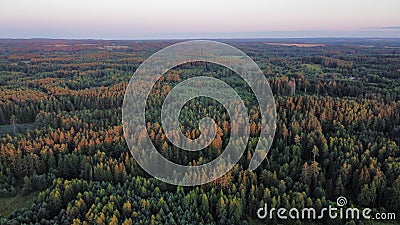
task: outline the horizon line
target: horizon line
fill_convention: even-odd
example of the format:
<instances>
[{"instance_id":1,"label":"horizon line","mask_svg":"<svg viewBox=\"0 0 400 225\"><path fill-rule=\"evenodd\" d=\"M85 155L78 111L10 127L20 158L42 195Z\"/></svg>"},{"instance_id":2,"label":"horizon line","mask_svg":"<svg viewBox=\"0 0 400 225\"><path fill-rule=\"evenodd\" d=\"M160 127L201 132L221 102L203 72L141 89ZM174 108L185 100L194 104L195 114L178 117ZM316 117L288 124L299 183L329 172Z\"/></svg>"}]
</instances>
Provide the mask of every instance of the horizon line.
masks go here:
<instances>
[{"instance_id":1,"label":"horizon line","mask_svg":"<svg viewBox=\"0 0 400 225\"><path fill-rule=\"evenodd\" d=\"M87 34L78 32L66 33L49 32L41 33L0 34L0 39L62 39L81 40L85 39L100 40L177 40L200 39L211 39L215 40L220 39L277 39L322 38L396 38L394 39L400 38L400 29L364 29L366 28L358 30L283 30L279 31L275 30L267 31L221 32L201 32L153 33L127 33L111 35L106 35L97 33Z\"/></svg>"},{"instance_id":2,"label":"horizon line","mask_svg":"<svg viewBox=\"0 0 400 225\"><path fill-rule=\"evenodd\" d=\"M374 39L383 39L390 40L388 39L400 40L400 37L383 37L375 36L367 37L369 36L363 37L354 37L350 36L338 37L333 36L331 37L240 37L224 38L206 38L208 37L200 38L179 38L181 37L173 38L130 38L132 39L124 38L86 38L54 37L0 37L0 40L71 40L69 41L77 40L100 41L168 41L191 40L291 40L289 39L296 40L304 40L319 39L323 40L332 39L338 40L353 39L365 40Z\"/></svg>"}]
</instances>

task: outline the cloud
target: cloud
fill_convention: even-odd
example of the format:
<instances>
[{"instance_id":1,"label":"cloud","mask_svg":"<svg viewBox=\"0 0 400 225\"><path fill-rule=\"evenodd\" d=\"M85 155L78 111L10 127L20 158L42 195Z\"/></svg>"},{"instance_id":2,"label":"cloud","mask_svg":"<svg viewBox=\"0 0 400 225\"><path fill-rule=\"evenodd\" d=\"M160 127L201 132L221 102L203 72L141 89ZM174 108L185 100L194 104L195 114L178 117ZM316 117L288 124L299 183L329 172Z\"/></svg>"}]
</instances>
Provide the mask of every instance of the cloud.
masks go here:
<instances>
[{"instance_id":1,"label":"cloud","mask_svg":"<svg viewBox=\"0 0 400 225\"><path fill-rule=\"evenodd\" d=\"M375 29L390 30L400 30L400 26L386 26L382 27L368 27L363 29Z\"/></svg>"},{"instance_id":2,"label":"cloud","mask_svg":"<svg viewBox=\"0 0 400 225\"><path fill-rule=\"evenodd\" d=\"M400 26L388 26L386 27L382 27L379 29L400 29Z\"/></svg>"}]
</instances>

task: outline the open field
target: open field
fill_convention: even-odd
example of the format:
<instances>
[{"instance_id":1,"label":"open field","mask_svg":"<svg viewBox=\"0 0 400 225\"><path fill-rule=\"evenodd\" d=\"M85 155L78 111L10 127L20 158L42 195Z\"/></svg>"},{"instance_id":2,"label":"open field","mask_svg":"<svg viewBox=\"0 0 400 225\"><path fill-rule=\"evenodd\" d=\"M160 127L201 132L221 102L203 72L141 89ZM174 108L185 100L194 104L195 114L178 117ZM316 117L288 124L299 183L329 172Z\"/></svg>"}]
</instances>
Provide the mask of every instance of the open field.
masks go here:
<instances>
[{"instance_id":1,"label":"open field","mask_svg":"<svg viewBox=\"0 0 400 225\"><path fill-rule=\"evenodd\" d=\"M35 130L35 124L33 123L26 123L24 124L16 124L15 129L16 134L20 133L24 133L25 132L29 129L33 130L34 128ZM14 133L14 126L12 125L0 125L0 137L8 134L13 135Z\"/></svg>"},{"instance_id":2,"label":"open field","mask_svg":"<svg viewBox=\"0 0 400 225\"><path fill-rule=\"evenodd\" d=\"M301 43L283 43L273 42L269 42L265 44L268 44L266 45L277 46L294 47L300 47L304 48L313 47L318 47L327 46L324 44L317 44Z\"/></svg>"},{"instance_id":3,"label":"open field","mask_svg":"<svg viewBox=\"0 0 400 225\"><path fill-rule=\"evenodd\" d=\"M19 209L29 208L36 199L37 198L39 193L38 191L35 191L25 196L21 195L18 195L13 197L1 198L0 199L0 213L1 217L3 217L7 218L12 211Z\"/></svg>"}]
</instances>

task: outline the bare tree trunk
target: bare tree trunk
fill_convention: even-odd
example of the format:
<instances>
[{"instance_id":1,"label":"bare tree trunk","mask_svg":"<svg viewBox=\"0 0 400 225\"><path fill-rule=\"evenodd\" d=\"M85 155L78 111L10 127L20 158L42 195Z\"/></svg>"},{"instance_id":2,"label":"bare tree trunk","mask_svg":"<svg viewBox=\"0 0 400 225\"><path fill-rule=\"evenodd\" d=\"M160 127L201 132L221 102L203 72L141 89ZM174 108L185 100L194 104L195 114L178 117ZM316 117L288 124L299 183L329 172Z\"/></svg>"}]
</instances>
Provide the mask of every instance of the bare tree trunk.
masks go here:
<instances>
[{"instance_id":1,"label":"bare tree trunk","mask_svg":"<svg viewBox=\"0 0 400 225\"><path fill-rule=\"evenodd\" d=\"M13 126L14 136L16 135L16 119L15 115L12 115L11 118L10 117Z\"/></svg>"}]
</instances>

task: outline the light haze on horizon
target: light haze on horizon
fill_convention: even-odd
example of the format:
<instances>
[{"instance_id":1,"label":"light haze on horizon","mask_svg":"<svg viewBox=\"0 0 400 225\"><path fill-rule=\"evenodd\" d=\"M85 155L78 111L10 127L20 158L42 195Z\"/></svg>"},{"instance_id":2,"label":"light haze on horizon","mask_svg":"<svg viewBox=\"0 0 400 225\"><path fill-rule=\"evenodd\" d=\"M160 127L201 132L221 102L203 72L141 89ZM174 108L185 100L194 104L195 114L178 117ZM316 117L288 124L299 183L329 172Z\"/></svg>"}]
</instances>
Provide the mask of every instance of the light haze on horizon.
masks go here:
<instances>
[{"instance_id":1,"label":"light haze on horizon","mask_svg":"<svg viewBox=\"0 0 400 225\"><path fill-rule=\"evenodd\" d=\"M77 38L122 39L193 38L231 38L296 37L400 37L400 0L395 0L267 0L263 1L259 0L204 0L200 1L180 0L32 0L1 0L0 5L0 38Z\"/></svg>"}]
</instances>

